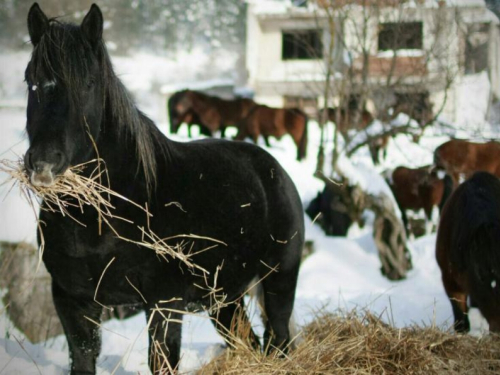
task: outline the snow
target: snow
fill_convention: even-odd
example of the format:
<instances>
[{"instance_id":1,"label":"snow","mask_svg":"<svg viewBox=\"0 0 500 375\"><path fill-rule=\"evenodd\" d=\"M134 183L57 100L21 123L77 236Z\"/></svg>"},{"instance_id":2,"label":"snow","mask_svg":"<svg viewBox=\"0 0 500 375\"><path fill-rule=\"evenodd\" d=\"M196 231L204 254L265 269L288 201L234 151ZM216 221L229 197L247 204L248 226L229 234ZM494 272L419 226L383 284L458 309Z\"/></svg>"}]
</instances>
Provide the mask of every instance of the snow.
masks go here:
<instances>
[{"instance_id":1,"label":"snow","mask_svg":"<svg viewBox=\"0 0 500 375\"><path fill-rule=\"evenodd\" d=\"M368 309L399 328L411 324L439 326L446 330L452 321L451 307L442 287L440 273L434 257L435 233L409 242L414 267L405 281L393 282L382 276L377 251L371 235L370 213L364 229L352 226L347 238L328 237L306 217L306 239L314 242L314 252L302 264L297 288L295 313L298 324L304 325L312 319L316 310L322 308L333 310ZM138 99L140 107L157 122L160 129L166 132L165 99L160 92L161 86L183 82L194 82L202 76L208 60L195 50L192 55L181 55L176 62L148 55L113 58L114 63L125 83ZM384 170L403 165L414 167L432 163L432 150L448 138L430 127L423 135L419 144L414 143L408 135L399 135L390 140L386 158L380 167L374 168L367 149L363 147L350 159L343 157L340 164L345 173L364 188L374 194L382 192L392 196L380 173ZM69 363L65 338L61 336L36 345L32 344L11 324L0 303L0 374L61 374L68 370ZM0 139L0 159L17 159L28 148L24 129L25 122L24 104L26 90L22 81L24 67L29 55L25 53L0 55L0 64L8 69L0 70L0 120L2 131ZM143 313L124 321L113 320L103 324L103 349L98 361L98 374L147 374L147 339L145 331L146 319ZM260 139L258 144L274 155L289 173L296 184L305 207L322 189L323 183L314 177L319 139L319 127L311 120L309 127L308 157L302 162L295 161L296 149L290 137L285 137L279 141L272 139L270 149ZM184 320L181 369L189 372L210 360L221 350L222 340L205 316L186 316ZM9 192L9 184L0 187L0 240L35 242L35 218L32 210L15 190ZM464 95L480 95L481 88L488 83L481 76L465 80ZM462 104L465 119L477 118L480 108L464 100ZM488 329L476 311L470 314L476 334ZM262 334L262 327L254 307L250 309L258 334ZM331 126L327 136L327 155L332 146ZM187 141L184 128L174 139ZM469 120L465 121L463 126L470 126ZM405 118L397 120L406 124Z\"/></svg>"}]
</instances>

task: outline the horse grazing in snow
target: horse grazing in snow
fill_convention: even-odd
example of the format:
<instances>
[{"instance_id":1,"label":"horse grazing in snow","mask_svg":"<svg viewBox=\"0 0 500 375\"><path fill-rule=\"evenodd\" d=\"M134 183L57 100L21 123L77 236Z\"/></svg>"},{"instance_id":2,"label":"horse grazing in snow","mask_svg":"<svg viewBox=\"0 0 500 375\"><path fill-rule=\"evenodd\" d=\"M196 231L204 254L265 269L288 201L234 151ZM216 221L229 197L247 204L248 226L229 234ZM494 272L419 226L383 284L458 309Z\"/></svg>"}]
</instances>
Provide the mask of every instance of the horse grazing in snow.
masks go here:
<instances>
[{"instance_id":1,"label":"horse grazing in snow","mask_svg":"<svg viewBox=\"0 0 500 375\"><path fill-rule=\"evenodd\" d=\"M273 108L263 105L255 105L246 117L238 123L238 132L234 140L243 140L248 136L256 143L259 136L263 136L267 146L270 147L268 137L272 136L278 139L289 133L297 147L297 160L301 160L306 157L307 149L307 129L308 119L306 114L301 110L297 108Z\"/></svg>"},{"instance_id":2,"label":"horse grazing in snow","mask_svg":"<svg viewBox=\"0 0 500 375\"><path fill-rule=\"evenodd\" d=\"M410 230L408 218L406 212L408 210L418 211L423 209L428 223L432 218L433 208L439 206L443 198L444 185L444 181L439 178L436 171L431 170L431 166L425 166L416 169L399 166L388 176L388 183L400 208L404 225L407 232Z\"/></svg>"},{"instance_id":3,"label":"horse grazing in snow","mask_svg":"<svg viewBox=\"0 0 500 375\"><path fill-rule=\"evenodd\" d=\"M247 316L239 313L243 306L243 296L254 278L261 278L266 319L263 347L267 350L286 350L290 341L289 325L304 239L303 209L298 193L291 179L275 159L262 149L248 143L209 139L186 143L175 142L162 135L153 122L137 109L123 85L114 72L103 39L103 17L99 7L94 4L79 26L47 18L36 2L28 13L28 30L34 48L24 76L28 86L27 131L30 146L25 155L25 166L32 185L49 187L70 167L99 158L103 160L111 188L127 200L111 197L113 219L101 227L99 214L92 206L68 207L69 215L47 210L47 203L42 202L40 216L45 244L43 260L52 278L53 299L68 341L71 360L71 374L94 374L100 347L99 323L103 306L135 305L147 312L150 344L149 365L154 375L174 370L178 367L181 343L182 312L194 306L205 307L217 328L229 342L240 325L251 326ZM162 254L143 246L144 233L142 228L147 228L166 245L183 249L197 268L178 257ZM261 344L250 328L244 338L257 349ZM147 204L149 215L129 201ZM221 305L214 300L213 287L224 300ZM94 167L75 172L90 177Z\"/></svg>"},{"instance_id":4,"label":"horse grazing in snow","mask_svg":"<svg viewBox=\"0 0 500 375\"><path fill-rule=\"evenodd\" d=\"M212 136L214 132L220 130L222 139L225 135L225 128L231 126L236 127L240 121L246 117L250 111L256 104L253 100L246 98L240 98L228 100L206 94L198 91L190 90L184 90L176 93L170 98L168 103L171 129L171 133L176 133L181 124L185 121L188 125L190 131L190 125L196 124L200 125L202 133L208 135Z\"/></svg>"}]
</instances>

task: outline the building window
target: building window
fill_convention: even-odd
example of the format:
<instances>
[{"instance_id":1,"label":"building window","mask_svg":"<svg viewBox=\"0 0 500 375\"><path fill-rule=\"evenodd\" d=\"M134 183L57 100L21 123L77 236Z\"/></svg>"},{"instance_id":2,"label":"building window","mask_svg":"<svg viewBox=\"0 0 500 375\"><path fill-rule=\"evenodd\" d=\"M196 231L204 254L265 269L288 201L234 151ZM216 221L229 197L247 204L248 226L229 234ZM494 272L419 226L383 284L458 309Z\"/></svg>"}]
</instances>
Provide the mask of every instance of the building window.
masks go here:
<instances>
[{"instance_id":1,"label":"building window","mask_svg":"<svg viewBox=\"0 0 500 375\"><path fill-rule=\"evenodd\" d=\"M485 70L488 68L488 42L490 37L489 32L489 24L483 23L468 25L467 29L467 33L465 37L465 74L475 74Z\"/></svg>"},{"instance_id":2,"label":"building window","mask_svg":"<svg viewBox=\"0 0 500 375\"><path fill-rule=\"evenodd\" d=\"M405 23L384 23L379 25L378 46L379 51L407 49L423 49L423 22L407 22Z\"/></svg>"},{"instance_id":3,"label":"building window","mask_svg":"<svg viewBox=\"0 0 500 375\"><path fill-rule=\"evenodd\" d=\"M323 57L323 47L321 37L321 30L298 30L296 31L284 31L282 35L283 46L282 49L282 60L301 59L318 59Z\"/></svg>"}]
</instances>

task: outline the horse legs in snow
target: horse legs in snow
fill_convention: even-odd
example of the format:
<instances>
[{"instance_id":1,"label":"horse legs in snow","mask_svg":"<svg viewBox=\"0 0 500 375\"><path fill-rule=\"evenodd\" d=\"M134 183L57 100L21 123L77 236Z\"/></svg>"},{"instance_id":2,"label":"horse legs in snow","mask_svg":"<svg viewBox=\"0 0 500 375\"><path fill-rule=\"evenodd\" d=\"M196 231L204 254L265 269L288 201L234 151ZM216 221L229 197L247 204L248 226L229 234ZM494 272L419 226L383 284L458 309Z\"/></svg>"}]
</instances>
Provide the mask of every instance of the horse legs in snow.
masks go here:
<instances>
[{"instance_id":1,"label":"horse legs in snow","mask_svg":"<svg viewBox=\"0 0 500 375\"><path fill-rule=\"evenodd\" d=\"M243 338L256 350L260 349L260 343L252 328L246 312L244 308L243 296L235 302L216 310L216 312L210 314L212 322L217 330L228 344L229 345L234 344L234 338Z\"/></svg>"},{"instance_id":2,"label":"horse legs in snow","mask_svg":"<svg viewBox=\"0 0 500 375\"><path fill-rule=\"evenodd\" d=\"M177 312L156 310L154 306L149 306L146 312L148 320L149 338L149 365L152 375L158 374L173 373L177 370L180 357L182 318L182 314ZM168 306L173 309L180 310L180 306Z\"/></svg>"},{"instance_id":3,"label":"horse legs in snow","mask_svg":"<svg viewBox=\"0 0 500 375\"><path fill-rule=\"evenodd\" d=\"M456 332L462 333L469 332L470 328L470 324L468 316L467 293L453 280L450 277L446 277L446 272L443 275L443 284L451 303L454 316L454 327Z\"/></svg>"},{"instance_id":4,"label":"horse legs in snow","mask_svg":"<svg viewBox=\"0 0 500 375\"><path fill-rule=\"evenodd\" d=\"M52 283L53 299L57 312L68 340L71 362L71 375L95 374L96 368L96 360L99 354L101 347L100 331L98 324L102 311L102 307L93 300L89 301L79 299L75 299L54 283Z\"/></svg>"},{"instance_id":5,"label":"horse legs in snow","mask_svg":"<svg viewBox=\"0 0 500 375\"><path fill-rule=\"evenodd\" d=\"M263 135L264 140L267 147L271 147L269 140L269 136L267 136ZM255 143L257 143L256 141Z\"/></svg>"},{"instance_id":6,"label":"horse legs in snow","mask_svg":"<svg viewBox=\"0 0 500 375\"><path fill-rule=\"evenodd\" d=\"M292 271L287 273L279 269L274 273L261 275L264 292L264 303L267 320L264 335L264 350L268 353L276 349L287 352L290 341L290 336L289 323L292 315L293 309L295 289L297 278L296 272Z\"/></svg>"},{"instance_id":7,"label":"horse legs in snow","mask_svg":"<svg viewBox=\"0 0 500 375\"><path fill-rule=\"evenodd\" d=\"M222 139L226 137L225 136L226 127L222 125L221 124L220 129L221 133L220 136Z\"/></svg>"}]
</instances>

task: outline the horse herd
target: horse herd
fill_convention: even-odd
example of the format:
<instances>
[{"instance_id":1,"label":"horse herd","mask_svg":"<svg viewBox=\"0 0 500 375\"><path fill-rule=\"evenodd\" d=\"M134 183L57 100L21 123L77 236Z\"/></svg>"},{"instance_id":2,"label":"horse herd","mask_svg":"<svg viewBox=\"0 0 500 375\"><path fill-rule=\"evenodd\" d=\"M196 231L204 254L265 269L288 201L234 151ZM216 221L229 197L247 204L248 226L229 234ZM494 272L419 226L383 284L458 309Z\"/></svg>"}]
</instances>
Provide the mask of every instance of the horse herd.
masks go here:
<instances>
[{"instance_id":1,"label":"horse herd","mask_svg":"<svg viewBox=\"0 0 500 375\"><path fill-rule=\"evenodd\" d=\"M386 179L400 208L405 229L410 230L406 210L424 210L427 220L431 221L431 216L434 207L439 207L440 217L437 234L436 251L436 258L442 274L443 285L451 303L454 316L454 326L457 332L469 332L470 324L467 314L469 306L478 307L489 324L490 332L500 332L500 163L500 143L494 141L478 143L457 139L453 139L437 147L434 152L434 164L414 169L401 166L389 173ZM352 221L345 207L329 189L325 188L311 203L306 211L311 218L319 212L323 212L323 220L321 224L328 235L346 235Z\"/></svg>"},{"instance_id":2,"label":"horse herd","mask_svg":"<svg viewBox=\"0 0 500 375\"><path fill-rule=\"evenodd\" d=\"M290 135L297 147L297 161L306 158L307 146L307 131L308 119L306 114L298 108L274 108L259 104L249 98L224 99L201 92L192 90L183 90L175 93L170 97L167 105L170 122L170 132L175 134L183 123L187 124L189 137L191 137L191 127L197 124L200 128L200 133L212 137L216 131L220 131L223 139L226 127L236 127L238 131L235 140L241 141L248 137L256 143L260 135L264 138L266 145L270 146L269 139L270 135L280 140L286 133Z\"/></svg>"},{"instance_id":3,"label":"horse herd","mask_svg":"<svg viewBox=\"0 0 500 375\"><path fill-rule=\"evenodd\" d=\"M48 189L72 166L102 160L107 168L106 180L117 194L110 197L113 215L103 226L100 212L69 199L66 214L52 210L44 200L41 204L38 240L44 243L43 260L51 276L53 300L67 338L71 360L71 374L94 374L101 347L99 322L103 309L126 305L145 310L148 319L149 365L153 374L175 372L180 359L182 312L200 309L207 311L215 327L230 345L235 342L231 333L240 333L253 348L285 355L291 342L289 326L305 235L303 207L295 185L284 169L270 154L251 144L220 139L206 139L190 142L176 142L168 138L138 109L113 69L103 38L104 22L101 10L94 3L80 25L62 22L57 18L48 18L36 2L28 12L28 30L33 49L25 74L27 89L27 131L29 146L24 158L27 175L33 186ZM444 208L438 238L438 258L448 281L445 285L452 301L458 328L467 328L465 296L469 291L495 331L498 326L495 321L500 269L494 247L498 234L500 183L490 175L475 175L459 187ZM237 124L238 138L291 134L298 148L297 158L305 157L307 118L300 110L268 108L246 99L231 101L232 110L224 109L228 102L191 91L177 93L169 104L173 132L183 122L202 125L206 134ZM492 174L500 170L493 162L484 162L490 155L480 145L471 158L462 158L464 147L436 149L436 162L458 181L460 174L469 175L483 163ZM256 280L260 281L260 293L266 318L263 345L252 331L248 317L243 313L244 297ZM175 258L152 250L161 244L180 250ZM148 247L143 247L146 228L158 238ZM92 179L97 168L90 167L75 172ZM147 203L147 213L129 202ZM471 260L476 249L484 258ZM185 261L186 257L199 267L195 268ZM452 244L455 250L446 252Z\"/></svg>"}]
</instances>

